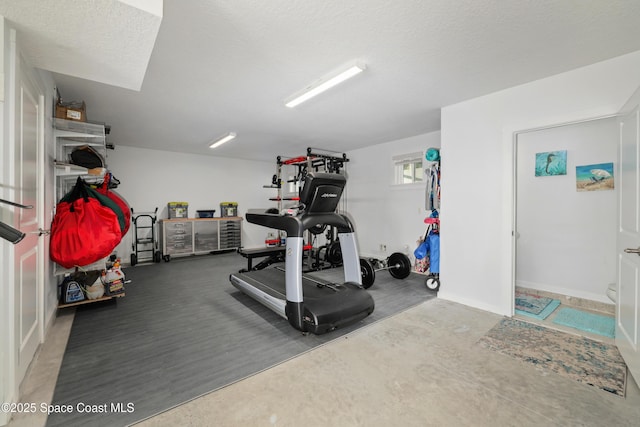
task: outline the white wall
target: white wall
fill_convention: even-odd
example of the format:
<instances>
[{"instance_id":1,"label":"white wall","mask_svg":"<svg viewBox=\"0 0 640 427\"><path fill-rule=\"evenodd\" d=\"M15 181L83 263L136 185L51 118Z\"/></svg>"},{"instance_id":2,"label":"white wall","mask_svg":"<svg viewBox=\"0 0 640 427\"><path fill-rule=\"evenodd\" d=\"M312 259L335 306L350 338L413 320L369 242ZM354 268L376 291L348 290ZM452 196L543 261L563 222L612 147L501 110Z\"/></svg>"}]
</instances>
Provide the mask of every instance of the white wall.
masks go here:
<instances>
[{"instance_id":1,"label":"white wall","mask_svg":"<svg viewBox=\"0 0 640 427\"><path fill-rule=\"evenodd\" d=\"M275 169L275 156L273 162L258 162L145 149L122 146L116 146L115 150L108 150L107 167L120 182L120 186L116 190L136 212L149 212L158 207L158 219L167 219L167 202L177 201L189 203L189 217L195 217L197 210L216 209L215 215L220 216L220 202L238 202L239 208L238 216L244 216L246 210L254 208L269 208L275 205L267 199L275 196L275 190L262 188L270 183ZM264 246L264 242L268 229L243 221L243 246L248 247ZM134 231L132 226L116 250L124 263L128 263Z\"/></svg>"},{"instance_id":2,"label":"white wall","mask_svg":"<svg viewBox=\"0 0 640 427\"><path fill-rule=\"evenodd\" d=\"M640 84L640 51L624 56L443 108L441 122L443 187L441 225L441 285L439 297L505 315L513 315L512 229L513 209L513 134L520 130L608 115L617 112Z\"/></svg>"},{"instance_id":3,"label":"white wall","mask_svg":"<svg viewBox=\"0 0 640 427\"><path fill-rule=\"evenodd\" d=\"M426 226L423 221L427 215L425 208L425 184L394 185L394 166L392 160L393 156L421 151L424 153L429 147L440 147L440 132L434 132L351 151L347 153L350 160L347 164L348 180L346 197L348 213L354 222L361 255L381 259L385 258L394 252L408 252L413 262L413 252L416 247L416 241L425 234ZM387 252L380 251L380 244L386 244Z\"/></svg>"},{"instance_id":4,"label":"white wall","mask_svg":"<svg viewBox=\"0 0 640 427\"><path fill-rule=\"evenodd\" d=\"M603 119L523 133L517 136L517 210L516 217L517 243L516 284L519 286L607 303L611 303L605 293L607 285L616 281L616 238L618 211L616 190L580 192L576 191L576 166L604 163L613 163L616 167L618 130L616 117ZM540 152L567 150L567 175L535 177L535 155Z\"/></svg>"},{"instance_id":5,"label":"white wall","mask_svg":"<svg viewBox=\"0 0 640 427\"><path fill-rule=\"evenodd\" d=\"M159 206L159 218L167 218L167 203L171 201L184 201L189 203L189 217L195 217L197 209L215 209L218 217L220 212L219 203L225 201L239 202L239 215L243 216L248 209L275 207L267 198L276 196L276 190L262 187L269 184L276 169L275 162L259 162L203 156L121 146L116 146L115 150L108 150L107 166L121 183L116 190L137 212L150 211ZM435 132L352 151L347 154L350 160L347 164L348 181L346 193L346 210L356 228L360 251L365 256L384 258L396 251L407 252L412 256L417 241L427 228L423 221L426 215L424 207L425 184L402 186L393 185L393 156L440 146L440 132ZM262 247L269 229L243 221L243 247ZM116 250L124 263L128 262L133 236L133 226ZM380 252L380 244L387 244L387 252Z\"/></svg>"}]
</instances>

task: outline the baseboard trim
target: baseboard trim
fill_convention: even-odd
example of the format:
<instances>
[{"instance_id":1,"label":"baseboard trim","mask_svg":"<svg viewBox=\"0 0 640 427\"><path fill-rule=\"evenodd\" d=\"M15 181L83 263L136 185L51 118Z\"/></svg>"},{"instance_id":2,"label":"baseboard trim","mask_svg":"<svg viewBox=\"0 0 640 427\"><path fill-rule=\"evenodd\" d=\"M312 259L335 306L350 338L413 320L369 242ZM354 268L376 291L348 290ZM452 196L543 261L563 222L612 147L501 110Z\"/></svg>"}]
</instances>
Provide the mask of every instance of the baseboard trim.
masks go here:
<instances>
[{"instance_id":1,"label":"baseboard trim","mask_svg":"<svg viewBox=\"0 0 640 427\"><path fill-rule=\"evenodd\" d=\"M531 294L560 300L562 305L568 305L577 308L581 308L608 314L613 315L615 314L615 304L613 304L601 301L596 301L591 299L572 296L549 291L528 286L523 286L523 282L516 284L516 290Z\"/></svg>"}]
</instances>

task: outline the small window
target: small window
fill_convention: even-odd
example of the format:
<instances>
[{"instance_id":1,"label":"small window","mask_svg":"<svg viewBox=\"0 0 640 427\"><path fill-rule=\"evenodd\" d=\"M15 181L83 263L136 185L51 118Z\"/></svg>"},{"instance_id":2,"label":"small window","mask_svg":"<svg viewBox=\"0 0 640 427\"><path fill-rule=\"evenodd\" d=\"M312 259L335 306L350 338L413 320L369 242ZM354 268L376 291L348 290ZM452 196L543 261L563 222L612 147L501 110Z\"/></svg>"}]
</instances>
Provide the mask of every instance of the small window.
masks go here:
<instances>
[{"instance_id":1,"label":"small window","mask_svg":"<svg viewBox=\"0 0 640 427\"><path fill-rule=\"evenodd\" d=\"M416 153L411 153L403 155L394 156L393 159L395 170L395 184L408 184L419 183L423 181L422 152L418 152Z\"/></svg>"}]
</instances>

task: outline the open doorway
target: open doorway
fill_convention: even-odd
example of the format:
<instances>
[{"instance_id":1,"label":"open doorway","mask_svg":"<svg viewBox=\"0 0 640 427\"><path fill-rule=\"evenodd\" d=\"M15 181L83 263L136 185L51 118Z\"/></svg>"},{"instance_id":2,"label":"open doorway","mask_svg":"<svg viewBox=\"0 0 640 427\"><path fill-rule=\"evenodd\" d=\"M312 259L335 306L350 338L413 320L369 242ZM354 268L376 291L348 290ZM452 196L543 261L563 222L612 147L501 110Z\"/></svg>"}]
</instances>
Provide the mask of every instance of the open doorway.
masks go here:
<instances>
[{"instance_id":1,"label":"open doorway","mask_svg":"<svg viewBox=\"0 0 640 427\"><path fill-rule=\"evenodd\" d=\"M538 311L539 316L526 316L531 320L542 323L553 322L560 306L569 306L614 316L615 305L607 296L608 285L616 282L616 236L618 213L616 180L618 130L616 117L608 117L519 132L515 137L515 189L516 193L515 260L515 294L517 299L524 294L549 298L555 302L543 308L548 312ZM537 301L525 299L522 305ZM516 315L523 315L522 310L516 310Z\"/></svg>"}]
</instances>

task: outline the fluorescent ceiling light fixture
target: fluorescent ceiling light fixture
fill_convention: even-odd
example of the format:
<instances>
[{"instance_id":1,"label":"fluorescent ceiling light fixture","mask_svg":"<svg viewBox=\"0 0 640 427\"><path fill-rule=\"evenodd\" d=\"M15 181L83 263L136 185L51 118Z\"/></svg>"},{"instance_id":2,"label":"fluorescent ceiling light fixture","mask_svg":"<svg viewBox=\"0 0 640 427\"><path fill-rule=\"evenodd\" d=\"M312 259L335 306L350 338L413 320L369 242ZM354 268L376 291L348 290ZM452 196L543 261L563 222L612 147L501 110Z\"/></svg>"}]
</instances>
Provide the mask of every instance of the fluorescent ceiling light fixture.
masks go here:
<instances>
[{"instance_id":1,"label":"fluorescent ceiling light fixture","mask_svg":"<svg viewBox=\"0 0 640 427\"><path fill-rule=\"evenodd\" d=\"M292 108L313 97L337 85L354 76L359 74L366 69L366 65L358 62L356 62L351 64L349 68L336 74L323 78L307 87L294 95L285 101L285 106L291 108Z\"/></svg>"},{"instance_id":2,"label":"fluorescent ceiling light fixture","mask_svg":"<svg viewBox=\"0 0 640 427\"><path fill-rule=\"evenodd\" d=\"M233 139L237 136L235 132L231 132L227 134L212 142L210 146L212 149L217 147Z\"/></svg>"}]
</instances>

